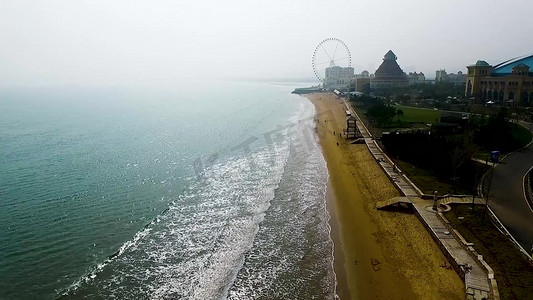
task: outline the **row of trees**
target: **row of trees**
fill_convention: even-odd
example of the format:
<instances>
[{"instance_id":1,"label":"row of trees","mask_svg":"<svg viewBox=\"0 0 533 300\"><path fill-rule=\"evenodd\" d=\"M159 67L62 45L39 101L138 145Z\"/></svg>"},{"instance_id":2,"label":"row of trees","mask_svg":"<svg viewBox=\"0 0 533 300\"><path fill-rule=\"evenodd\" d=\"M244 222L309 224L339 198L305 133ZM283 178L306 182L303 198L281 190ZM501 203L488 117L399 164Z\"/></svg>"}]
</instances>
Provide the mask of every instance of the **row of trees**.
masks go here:
<instances>
[{"instance_id":1,"label":"row of trees","mask_svg":"<svg viewBox=\"0 0 533 300\"><path fill-rule=\"evenodd\" d=\"M392 124L395 116L398 123L400 117L404 115L403 111L385 103L385 102L382 98L363 95L364 96L357 96L350 99L353 101L359 106L367 110L365 114L375 127L382 127L387 126Z\"/></svg>"},{"instance_id":2,"label":"row of trees","mask_svg":"<svg viewBox=\"0 0 533 300\"><path fill-rule=\"evenodd\" d=\"M469 121L460 131L452 133L438 134L434 132L422 131L396 132L382 136L382 142L387 152L392 156L411 163L423 169L429 170L444 181L453 181L454 187L458 179L463 187L474 185L478 169L471 159L476 153L488 153L493 150L498 150L503 153L513 151L526 145L531 139L531 133L526 129L516 124L508 122L508 114L506 109L502 108L499 113L488 117L477 115L471 115Z\"/></svg>"},{"instance_id":3,"label":"row of trees","mask_svg":"<svg viewBox=\"0 0 533 300\"><path fill-rule=\"evenodd\" d=\"M392 123L394 117L397 117L397 122L399 122L399 118L404 114L402 110L382 103L378 103L366 111L366 116L379 127L387 126Z\"/></svg>"},{"instance_id":4,"label":"row of trees","mask_svg":"<svg viewBox=\"0 0 533 300\"><path fill-rule=\"evenodd\" d=\"M403 102L411 99L411 95L419 99L425 99L446 100L448 96L455 97L464 97L465 84L457 84L450 82L437 82L433 84L416 84L405 87L384 88L376 89L370 89L369 92L375 95L388 98L393 98L399 101Z\"/></svg>"},{"instance_id":5,"label":"row of trees","mask_svg":"<svg viewBox=\"0 0 533 300\"><path fill-rule=\"evenodd\" d=\"M479 148L472 141L472 135L466 132L458 135L440 135L430 134L426 131L418 131L416 132L395 132L388 134L382 136L382 142L388 154L395 158L401 159L419 167L428 170L444 181L451 181L455 184L459 178L463 186L473 186L475 176L471 158Z\"/></svg>"},{"instance_id":6,"label":"row of trees","mask_svg":"<svg viewBox=\"0 0 533 300\"><path fill-rule=\"evenodd\" d=\"M492 115L488 118L477 116L471 119L470 126L470 130L474 131L474 143L478 145L482 149L486 151L497 150L501 151L503 153L507 153L525 146L531 139L531 135L528 130L516 124L509 122L509 114L506 108L502 107L497 114Z\"/></svg>"}]
</instances>

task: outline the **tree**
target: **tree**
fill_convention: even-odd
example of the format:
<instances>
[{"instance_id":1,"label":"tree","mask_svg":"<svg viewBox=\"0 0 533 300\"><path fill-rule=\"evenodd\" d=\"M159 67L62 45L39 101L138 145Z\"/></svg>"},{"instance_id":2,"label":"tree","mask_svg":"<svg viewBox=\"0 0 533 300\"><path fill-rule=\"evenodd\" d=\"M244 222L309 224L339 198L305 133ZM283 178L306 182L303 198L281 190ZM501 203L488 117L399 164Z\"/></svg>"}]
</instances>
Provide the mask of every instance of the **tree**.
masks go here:
<instances>
[{"instance_id":1,"label":"tree","mask_svg":"<svg viewBox=\"0 0 533 300\"><path fill-rule=\"evenodd\" d=\"M403 110L399 109L397 109L395 115L396 113L398 123L400 120L400 116L402 116L403 118L404 114Z\"/></svg>"},{"instance_id":2,"label":"tree","mask_svg":"<svg viewBox=\"0 0 533 300\"><path fill-rule=\"evenodd\" d=\"M454 192L456 192L457 173L459 168L461 168L466 162L470 162L471 158L476 151L476 145L473 143L472 138L469 132L465 132L463 135L461 140L452 143L453 147L449 158L452 171L452 179L454 188Z\"/></svg>"},{"instance_id":3,"label":"tree","mask_svg":"<svg viewBox=\"0 0 533 300\"><path fill-rule=\"evenodd\" d=\"M396 109L393 107L389 105L385 105L382 103L378 103L370 108L366 113L366 115L380 126L383 126L388 124L391 123L391 122L393 118L396 114Z\"/></svg>"}]
</instances>

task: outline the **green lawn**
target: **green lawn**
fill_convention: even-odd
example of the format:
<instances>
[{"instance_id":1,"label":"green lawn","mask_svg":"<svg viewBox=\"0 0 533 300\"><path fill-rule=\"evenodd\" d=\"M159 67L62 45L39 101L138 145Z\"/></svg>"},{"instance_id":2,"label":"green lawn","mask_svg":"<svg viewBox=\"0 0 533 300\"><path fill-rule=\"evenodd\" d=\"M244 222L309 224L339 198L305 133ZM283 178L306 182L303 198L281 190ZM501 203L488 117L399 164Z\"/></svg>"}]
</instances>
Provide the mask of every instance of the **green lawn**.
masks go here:
<instances>
[{"instance_id":1,"label":"green lawn","mask_svg":"<svg viewBox=\"0 0 533 300\"><path fill-rule=\"evenodd\" d=\"M429 170L424 169L411 163L397 159L394 159L395 162L416 186L426 194L433 194L434 191L438 191L440 195L447 194L460 194L471 195L473 192L474 185L477 186L477 182L481 174L485 173L490 167L477 163L472 164L467 168L460 169L457 175L459 178L457 179L455 187L451 178L440 178L434 173Z\"/></svg>"},{"instance_id":2,"label":"green lawn","mask_svg":"<svg viewBox=\"0 0 533 300\"><path fill-rule=\"evenodd\" d=\"M474 248L483 256L485 261L493 268L497 282L501 299L533 299L533 268L528 261L510 241L509 239L499 232L495 226L490 222L487 216L483 219L485 212L484 207L480 205L475 206L474 213L471 209L471 205L452 205L453 210L443 213L457 231L469 242L474 243ZM461 220L457 217L463 217Z\"/></svg>"},{"instance_id":3,"label":"green lawn","mask_svg":"<svg viewBox=\"0 0 533 300\"><path fill-rule=\"evenodd\" d=\"M527 129L517 124L511 123L512 132L512 136L514 140L515 140L517 145L517 149L519 149L526 146L531 140L532 136L531 132Z\"/></svg>"},{"instance_id":4,"label":"green lawn","mask_svg":"<svg viewBox=\"0 0 533 300\"><path fill-rule=\"evenodd\" d=\"M363 121L365 125L372 135L376 137L380 137L382 134L383 129L372 126L368 119L366 115L367 109L364 109L360 107L354 106L353 107L354 109L358 115Z\"/></svg>"},{"instance_id":5,"label":"green lawn","mask_svg":"<svg viewBox=\"0 0 533 300\"><path fill-rule=\"evenodd\" d=\"M409 178L423 193L428 194L433 194L434 191L438 191L442 196L442 194L453 193L453 185L449 183L444 182L440 180L431 172L427 170L422 169L410 163L401 160L395 159L395 162L400 168Z\"/></svg>"},{"instance_id":6,"label":"green lawn","mask_svg":"<svg viewBox=\"0 0 533 300\"><path fill-rule=\"evenodd\" d=\"M441 112L437 110L421 108L417 108L405 106L397 105L399 106L393 106L397 109L401 109L403 111L404 115L400 117L400 121L408 123L415 122L431 123L435 123L440 121Z\"/></svg>"}]
</instances>

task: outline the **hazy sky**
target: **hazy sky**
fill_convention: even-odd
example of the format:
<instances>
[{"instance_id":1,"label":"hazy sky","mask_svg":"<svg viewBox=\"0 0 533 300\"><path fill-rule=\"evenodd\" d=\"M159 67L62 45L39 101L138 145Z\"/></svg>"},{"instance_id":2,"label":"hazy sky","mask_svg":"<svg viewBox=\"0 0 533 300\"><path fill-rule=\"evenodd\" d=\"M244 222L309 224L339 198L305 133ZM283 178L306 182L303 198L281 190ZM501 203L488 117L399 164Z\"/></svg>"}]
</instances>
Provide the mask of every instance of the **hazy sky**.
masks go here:
<instances>
[{"instance_id":1,"label":"hazy sky","mask_svg":"<svg viewBox=\"0 0 533 300\"><path fill-rule=\"evenodd\" d=\"M412 1L330 1L203 1L199 0L181 1L83 1L77 0L49 1L0 0L0 85L46 85L50 84L103 85L172 84L177 81L189 78L313 78L311 59L315 46L326 37L339 37L350 47L356 74L366 69L373 73L388 50L392 49L398 57L398 62L404 71L423 71L427 77L434 77L436 69L444 68L449 72L464 71L466 65L482 59L494 64L513 57L533 53L533 1L524 0Z\"/></svg>"}]
</instances>

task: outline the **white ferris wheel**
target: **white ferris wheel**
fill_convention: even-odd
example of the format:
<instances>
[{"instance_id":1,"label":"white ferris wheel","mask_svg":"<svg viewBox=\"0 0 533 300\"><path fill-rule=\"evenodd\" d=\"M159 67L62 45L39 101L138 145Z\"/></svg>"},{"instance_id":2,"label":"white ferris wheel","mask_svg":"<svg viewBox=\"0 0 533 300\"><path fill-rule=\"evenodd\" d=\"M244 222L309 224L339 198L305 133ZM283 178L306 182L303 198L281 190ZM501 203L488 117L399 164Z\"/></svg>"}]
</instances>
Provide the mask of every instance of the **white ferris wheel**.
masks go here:
<instances>
[{"instance_id":1,"label":"white ferris wheel","mask_svg":"<svg viewBox=\"0 0 533 300\"><path fill-rule=\"evenodd\" d=\"M320 42L315 49L313 54L312 63L313 69L316 77L322 82L324 81L325 77L325 69L328 67L338 66L343 67L351 67L351 55L349 50L346 44L341 40L337 38L327 38Z\"/></svg>"}]
</instances>

